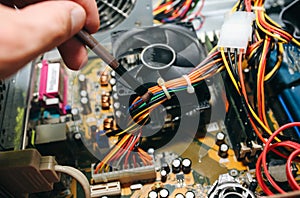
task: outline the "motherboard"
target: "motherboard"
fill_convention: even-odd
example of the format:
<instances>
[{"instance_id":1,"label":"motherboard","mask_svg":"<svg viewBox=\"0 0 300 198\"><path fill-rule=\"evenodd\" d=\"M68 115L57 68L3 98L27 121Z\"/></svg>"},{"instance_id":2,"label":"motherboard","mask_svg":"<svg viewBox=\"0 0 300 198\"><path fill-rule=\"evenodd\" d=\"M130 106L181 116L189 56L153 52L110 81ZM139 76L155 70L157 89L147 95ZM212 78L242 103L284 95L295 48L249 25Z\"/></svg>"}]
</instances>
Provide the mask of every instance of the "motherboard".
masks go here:
<instances>
[{"instance_id":1,"label":"motherboard","mask_svg":"<svg viewBox=\"0 0 300 198\"><path fill-rule=\"evenodd\" d=\"M0 197L46 197L157 198L212 198L299 197L300 114L299 110L300 50L297 21L294 16L300 1L281 3L276 1L246 0L236 2L218 31L205 31L209 13L209 2L192 1L155 1L152 7L151 2L123 1L97 1L101 20L105 24L94 37L105 40L105 48L110 51L124 71L121 75L92 52L88 51L88 63L78 71L70 71L59 56L52 57L50 52L41 55L26 69L10 79L0 81L0 143ZM138 18L136 13L141 14L140 6L144 6L144 11L151 12L155 25ZM145 98L137 91L140 87L147 88L150 97ZM136 88L129 83L127 76L133 77L141 86ZM283 24L279 24L270 17L274 13L280 16ZM22 184L16 177L25 178Z\"/></svg>"}]
</instances>

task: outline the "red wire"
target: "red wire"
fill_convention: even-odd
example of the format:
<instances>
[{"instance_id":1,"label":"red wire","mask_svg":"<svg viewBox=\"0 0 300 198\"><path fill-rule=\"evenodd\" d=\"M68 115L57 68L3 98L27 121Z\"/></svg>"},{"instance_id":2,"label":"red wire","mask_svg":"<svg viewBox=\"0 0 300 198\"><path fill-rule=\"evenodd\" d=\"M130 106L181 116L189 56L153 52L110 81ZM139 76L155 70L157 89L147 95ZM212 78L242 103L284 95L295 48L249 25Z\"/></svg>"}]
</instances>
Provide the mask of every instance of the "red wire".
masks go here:
<instances>
[{"instance_id":1,"label":"red wire","mask_svg":"<svg viewBox=\"0 0 300 198\"><path fill-rule=\"evenodd\" d=\"M263 151L259 157L256 166L256 171L257 179L264 192L268 195L272 195L273 193L268 188L264 182L262 178L261 168L261 164L262 164L264 171L264 173L267 178L272 185L278 192L283 193L285 192L278 186L269 173L267 168L266 159L267 151L272 150L277 147L282 146L289 147L295 149L299 149L300 145L297 143L290 141L276 143L270 146L271 142L273 141L276 136L284 130L297 126L300 126L300 122L292 122L294 123L289 123L282 126L273 133L268 140L265 145L265 147Z\"/></svg>"},{"instance_id":2,"label":"red wire","mask_svg":"<svg viewBox=\"0 0 300 198\"><path fill-rule=\"evenodd\" d=\"M276 27L274 27L269 24L265 23L265 21L261 19L263 18L262 13L261 11L258 11L258 16L259 22L263 27L271 32L275 33L279 35L285 39L285 40L290 41L293 37L290 35L286 33L285 35L283 32L282 32L276 29Z\"/></svg>"},{"instance_id":3,"label":"red wire","mask_svg":"<svg viewBox=\"0 0 300 198\"><path fill-rule=\"evenodd\" d=\"M128 143L132 141L133 137L132 135L130 138L130 139L127 143L127 144L122 145L122 146L114 156L111 156L113 157L109 160L107 161L110 162L114 160L120 158L118 157L122 157L121 156L126 150L129 145L130 144Z\"/></svg>"},{"instance_id":4,"label":"red wire","mask_svg":"<svg viewBox=\"0 0 300 198\"><path fill-rule=\"evenodd\" d=\"M134 154L132 158L133 158L134 167L136 168L137 167L136 156Z\"/></svg>"},{"instance_id":5,"label":"red wire","mask_svg":"<svg viewBox=\"0 0 300 198\"><path fill-rule=\"evenodd\" d=\"M293 174L291 168L291 164L295 157L296 158L300 153L300 148L299 148L293 152L289 157L286 164L286 168L287 178L289 183L293 190L300 190L300 187L297 182L293 176Z\"/></svg>"},{"instance_id":6,"label":"red wire","mask_svg":"<svg viewBox=\"0 0 300 198\"><path fill-rule=\"evenodd\" d=\"M245 0L245 7L247 12L251 12L251 0Z\"/></svg>"},{"instance_id":7,"label":"red wire","mask_svg":"<svg viewBox=\"0 0 300 198\"><path fill-rule=\"evenodd\" d=\"M125 158L125 162L124 160L125 167L127 167L128 161L129 156L131 152L134 148L136 144L139 140L141 135L141 133L139 133L136 139L129 149L127 154Z\"/></svg>"},{"instance_id":8,"label":"red wire","mask_svg":"<svg viewBox=\"0 0 300 198\"><path fill-rule=\"evenodd\" d=\"M268 51L266 50L264 55L263 53L261 58L262 60L262 64L260 76L258 77L257 96L257 102L258 102L257 106L259 107L258 110L259 116L261 120L265 121L263 116L265 109L260 108L265 105L262 105L263 101L263 96L261 96L265 93L262 93L263 88L264 84L264 78L266 63L267 55ZM270 39L268 38L267 37L266 42L267 42L265 47L268 48L270 44ZM264 122L264 124L265 124L267 125L268 124Z\"/></svg>"},{"instance_id":9,"label":"red wire","mask_svg":"<svg viewBox=\"0 0 300 198\"><path fill-rule=\"evenodd\" d=\"M272 177L269 177L270 175L267 168L264 165L266 165L266 161L263 160L263 154L261 154L258 159L256 165L256 172L257 180L259 184L263 190L267 195L272 195L274 194L268 187L265 183L263 179L261 169L261 165L263 165L263 167L262 168L264 171L264 173L268 180L271 184L277 191L281 193L285 193L276 183L273 179ZM270 151L276 151L275 148L280 147L289 147L293 149L295 149L300 146L296 144L298 143L287 141L285 142L276 143L272 145L271 145L267 152ZM287 157L283 155L282 157L287 158Z\"/></svg>"}]
</instances>

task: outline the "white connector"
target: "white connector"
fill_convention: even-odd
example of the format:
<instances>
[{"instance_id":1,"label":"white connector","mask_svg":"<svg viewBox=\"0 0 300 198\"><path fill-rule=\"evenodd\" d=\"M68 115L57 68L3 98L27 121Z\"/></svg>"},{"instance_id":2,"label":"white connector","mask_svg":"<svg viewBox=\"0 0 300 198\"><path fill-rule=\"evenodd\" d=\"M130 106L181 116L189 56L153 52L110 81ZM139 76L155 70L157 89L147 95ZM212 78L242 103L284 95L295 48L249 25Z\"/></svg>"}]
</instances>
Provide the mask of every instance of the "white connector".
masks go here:
<instances>
[{"instance_id":1,"label":"white connector","mask_svg":"<svg viewBox=\"0 0 300 198\"><path fill-rule=\"evenodd\" d=\"M225 48L225 50L228 50L228 48L233 49L238 49L238 51L242 50L244 54L245 53L247 48L248 42L251 38L252 32L252 23L255 17L255 15L251 12L238 11L233 13L229 16L227 18L222 26L220 34L220 38L218 42L218 48Z\"/></svg>"}]
</instances>

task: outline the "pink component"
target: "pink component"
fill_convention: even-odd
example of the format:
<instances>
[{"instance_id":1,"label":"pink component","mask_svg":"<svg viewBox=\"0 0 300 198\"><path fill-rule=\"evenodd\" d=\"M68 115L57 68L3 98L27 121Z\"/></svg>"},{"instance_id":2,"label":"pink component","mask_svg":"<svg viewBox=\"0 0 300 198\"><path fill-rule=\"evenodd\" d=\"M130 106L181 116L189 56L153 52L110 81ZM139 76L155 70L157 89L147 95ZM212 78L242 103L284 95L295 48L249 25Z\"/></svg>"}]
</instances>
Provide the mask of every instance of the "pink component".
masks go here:
<instances>
[{"instance_id":1,"label":"pink component","mask_svg":"<svg viewBox=\"0 0 300 198\"><path fill-rule=\"evenodd\" d=\"M47 80L48 72L48 62L45 60L42 61L42 66L40 76L39 94L39 100L43 100L43 98L46 93Z\"/></svg>"}]
</instances>

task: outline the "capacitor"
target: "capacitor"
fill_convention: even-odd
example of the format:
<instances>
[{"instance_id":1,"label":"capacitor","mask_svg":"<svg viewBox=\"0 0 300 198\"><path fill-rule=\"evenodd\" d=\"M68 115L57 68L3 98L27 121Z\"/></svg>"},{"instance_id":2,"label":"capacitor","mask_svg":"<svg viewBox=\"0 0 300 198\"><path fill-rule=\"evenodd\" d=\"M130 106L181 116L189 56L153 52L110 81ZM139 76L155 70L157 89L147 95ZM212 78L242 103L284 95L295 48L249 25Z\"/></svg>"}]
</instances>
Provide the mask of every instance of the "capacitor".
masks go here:
<instances>
[{"instance_id":1,"label":"capacitor","mask_svg":"<svg viewBox=\"0 0 300 198\"><path fill-rule=\"evenodd\" d=\"M173 160L172 165L172 172L175 174L180 172L181 170L181 160L177 158Z\"/></svg>"},{"instance_id":2,"label":"capacitor","mask_svg":"<svg viewBox=\"0 0 300 198\"><path fill-rule=\"evenodd\" d=\"M258 185L258 182L254 179L250 182L249 189L250 190L253 192L255 192Z\"/></svg>"},{"instance_id":3,"label":"capacitor","mask_svg":"<svg viewBox=\"0 0 300 198\"><path fill-rule=\"evenodd\" d=\"M170 172L170 168L168 164L169 163L163 163L161 169L161 170L165 170L167 173L168 175Z\"/></svg>"},{"instance_id":4,"label":"capacitor","mask_svg":"<svg viewBox=\"0 0 300 198\"><path fill-rule=\"evenodd\" d=\"M167 189L163 188L159 191L160 198L168 198L169 196L169 191Z\"/></svg>"},{"instance_id":5,"label":"capacitor","mask_svg":"<svg viewBox=\"0 0 300 198\"><path fill-rule=\"evenodd\" d=\"M184 174L189 174L191 172L191 168L192 162L190 159L186 158L182 160L182 170Z\"/></svg>"},{"instance_id":6,"label":"capacitor","mask_svg":"<svg viewBox=\"0 0 300 198\"><path fill-rule=\"evenodd\" d=\"M224 143L225 143L225 134L222 132L218 132L216 135L216 142L215 143L219 146Z\"/></svg>"},{"instance_id":7,"label":"capacitor","mask_svg":"<svg viewBox=\"0 0 300 198\"><path fill-rule=\"evenodd\" d=\"M78 77L79 84L80 88L80 90L87 90L87 85L86 78L84 74L80 74Z\"/></svg>"},{"instance_id":8,"label":"capacitor","mask_svg":"<svg viewBox=\"0 0 300 198\"><path fill-rule=\"evenodd\" d=\"M177 193L175 196L175 198L185 198L185 196L181 193Z\"/></svg>"},{"instance_id":9,"label":"capacitor","mask_svg":"<svg viewBox=\"0 0 300 198\"><path fill-rule=\"evenodd\" d=\"M90 100L86 97L82 97L80 101L83 108L83 114L86 115L91 113L91 109L89 101Z\"/></svg>"},{"instance_id":10,"label":"capacitor","mask_svg":"<svg viewBox=\"0 0 300 198\"><path fill-rule=\"evenodd\" d=\"M116 83L116 79L115 78L111 78L109 82L111 85L112 86L114 86Z\"/></svg>"},{"instance_id":11,"label":"capacitor","mask_svg":"<svg viewBox=\"0 0 300 198\"><path fill-rule=\"evenodd\" d=\"M188 198L195 198L196 197L194 192L192 191L188 191L185 193L185 197Z\"/></svg>"},{"instance_id":12,"label":"capacitor","mask_svg":"<svg viewBox=\"0 0 300 198\"><path fill-rule=\"evenodd\" d=\"M162 182L166 182L167 180L167 175L168 175L167 171L163 169L163 170L160 171L161 181Z\"/></svg>"},{"instance_id":13,"label":"capacitor","mask_svg":"<svg viewBox=\"0 0 300 198\"><path fill-rule=\"evenodd\" d=\"M104 130L111 130L113 127L113 118L105 118L103 122L103 126Z\"/></svg>"},{"instance_id":14,"label":"capacitor","mask_svg":"<svg viewBox=\"0 0 300 198\"><path fill-rule=\"evenodd\" d=\"M74 121L76 121L80 119L79 112L80 111L76 108L73 108L71 111L72 117Z\"/></svg>"},{"instance_id":15,"label":"capacitor","mask_svg":"<svg viewBox=\"0 0 300 198\"><path fill-rule=\"evenodd\" d=\"M115 102L113 105L115 109L119 109L121 105L119 102Z\"/></svg>"},{"instance_id":16,"label":"capacitor","mask_svg":"<svg viewBox=\"0 0 300 198\"><path fill-rule=\"evenodd\" d=\"M116 93L113 94L113 99L116 100L120 99L119 98L118 94Z\"/></svg>"},{"instance_id":17,"label":"capacitor","mask_svg":"<svg viewBox=\"0 0 300 198\"><path fill-rule=\"evenodd\" d=\"M116 76L116 73L113 69L111 72L111 76L114 77Z\"/></svg>"},{"instance_id":18,"label":"capacitor","mask_svg":"<svg viewBox=\"0 0 300 198\"><path fill-rule=\"evenodd\" d=\"M229 147L227 144L224 143L220 145L219 148L218 155L222 158L227 158L228 157L228 153Z\"/></svg>"},{"instance_id":19,"label":"capacitor","mask_svg":"<svg viewBox=\"0 0 300 198\"><path fill-rule=\"evenodd\" d=\"M83 97L87 97L88 95L87 91L85 90L81 90L80 92L80 96Z\"/></svg>"},{"instance_id":20,"label":"capacitor","mask_svg":"<svg viewBox=\"0 0 300 198\"><path fill-rule=\"evenodd\" d=\"M148 198L158 198L158 193L156 191L152 190L148 193Z\"/></svg>"},{"instance_id":21,"label":"capacitor","mask_svg":"<svg viewBox=\"0 0 300 198\"><path fill-rule=\"evenodd\" d=\"M96 141L96 135L98 128L96 125L92 125L91 127L90 125L90 129L92 140L92 141Z\"/></svg>"}]
</instances>

